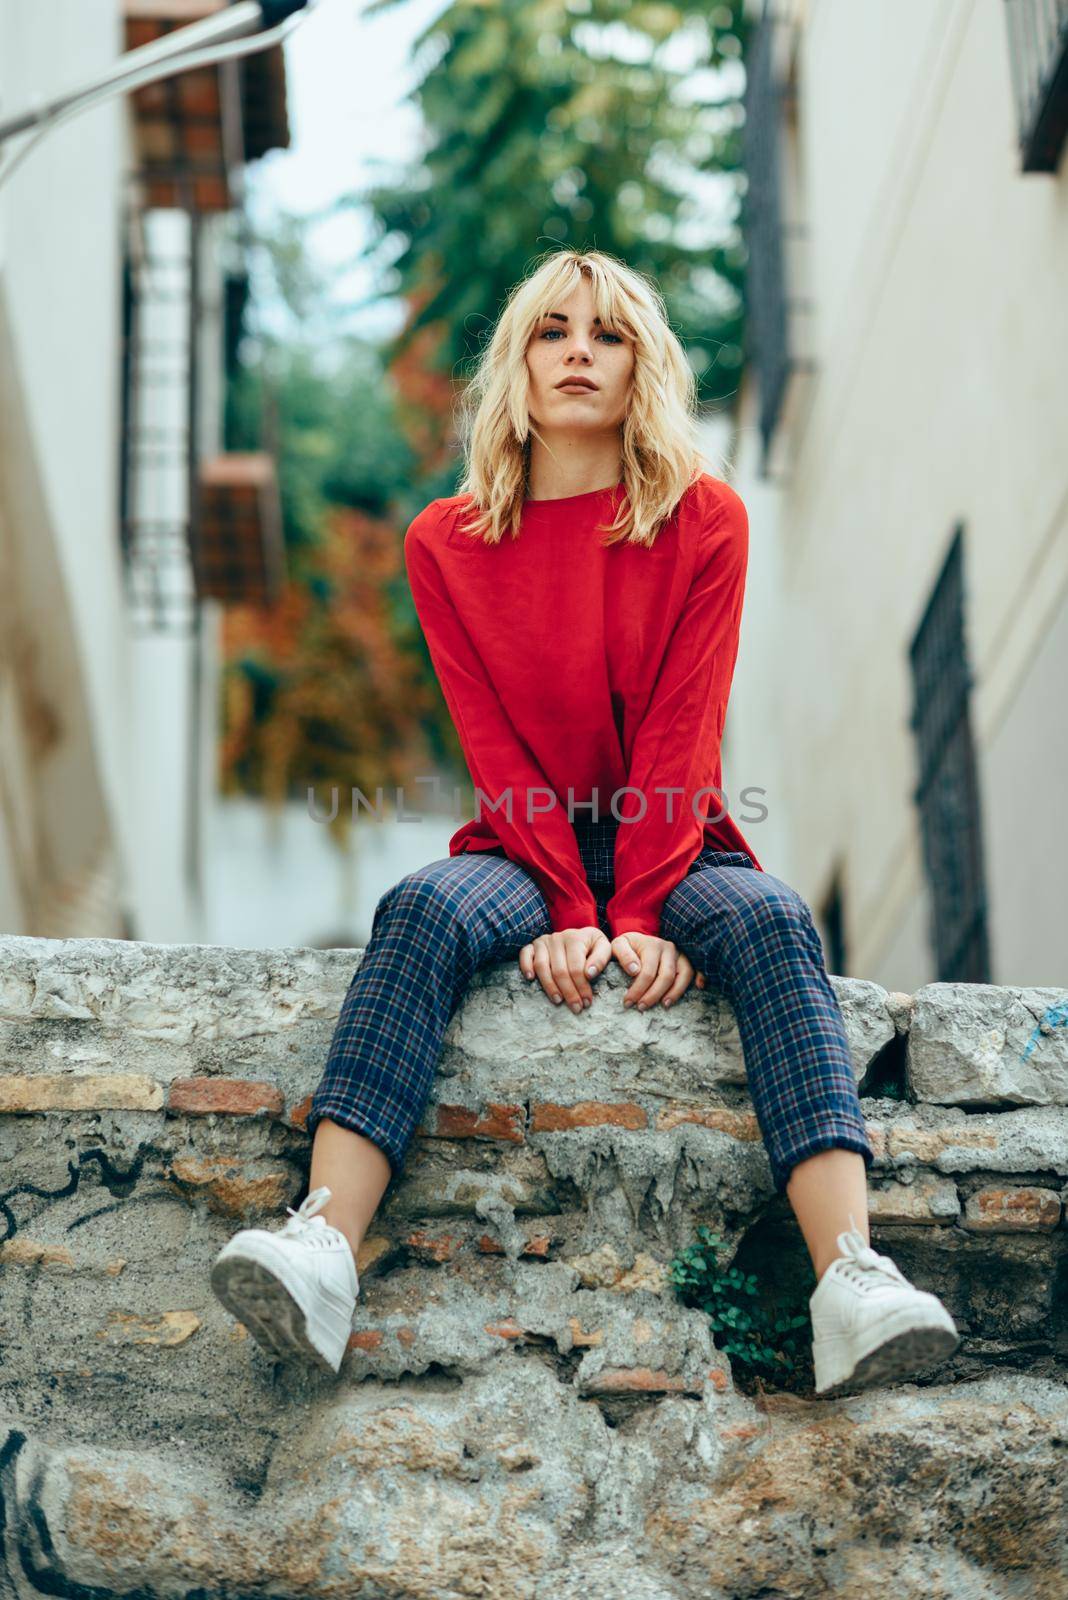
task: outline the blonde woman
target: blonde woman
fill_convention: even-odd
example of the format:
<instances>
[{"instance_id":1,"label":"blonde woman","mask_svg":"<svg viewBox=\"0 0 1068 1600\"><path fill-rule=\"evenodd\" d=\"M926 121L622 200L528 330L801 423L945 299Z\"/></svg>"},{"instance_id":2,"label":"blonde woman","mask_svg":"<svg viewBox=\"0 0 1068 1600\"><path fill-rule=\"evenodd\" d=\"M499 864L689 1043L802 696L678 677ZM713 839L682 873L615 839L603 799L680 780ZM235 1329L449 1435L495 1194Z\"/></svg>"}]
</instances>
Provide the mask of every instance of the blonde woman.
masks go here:
<instances>
[{"instance_id":1,"label":"blonde woman","mask_svg":"<svg viewBox=\"0 0 1068 1600\"><path fill-rule=\"evenodd\" d=\"M602 252L555 251L509 296L466 394L466 469L459 493L430 503L405 534L406 566L420 621L481 802L479 815L452 835L448 856L408 873L378 901L369 942L347 993L307 1122L313 1139L308 1198L279 1230L243 1229L220 1251L211 1278L222 1301L269 1350L303 1355L336 1372L346 1348L359 1287L354 1257L391 1178L399 1173L429 1095L444 1035L473 975L483 964L515 958L525 978L578 1016L595 1003L596 979L614 959L631 978L623 1006L674 1006L692 982L728 993L737 1017L749 1087L777 1189L789 1196L818 1278L810 1300L817 1393L831 1393L891 1380L950 1353L959 1341L951 1316L936 1296L916 1288L868 1242L866 1174L872 1158L841 1015L809 908L793 887L763 869L722 801L720 743L738 645L747 559L747 514L735 491L703 468L696 444L694 379L656 289L641 275Z\"/></svg>"}]
</instances>

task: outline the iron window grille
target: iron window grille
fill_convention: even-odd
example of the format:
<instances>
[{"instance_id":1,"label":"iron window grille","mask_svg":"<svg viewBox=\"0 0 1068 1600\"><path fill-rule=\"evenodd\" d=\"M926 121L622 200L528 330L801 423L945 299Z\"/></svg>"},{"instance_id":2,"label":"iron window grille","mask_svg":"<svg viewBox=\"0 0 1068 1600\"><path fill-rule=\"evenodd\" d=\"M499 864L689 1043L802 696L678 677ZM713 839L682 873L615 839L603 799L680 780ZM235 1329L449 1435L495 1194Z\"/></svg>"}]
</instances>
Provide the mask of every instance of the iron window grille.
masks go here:
<instances>
[{"instance_id":1,"label":"iron window grille","mask_svg":"<svg viewBox=\"0 0 1068 1600\"><path fill-rule=\"evenodd\" d=\"M913 686L913 709L910 720L917 749L919 776L913 795L919 810L924 861L931 895L931 939L938 981L991 982L979 788L970 711L971 674L966 650L963 566L963 527L958 525L924 614L909 647Z\"/></svg>"},{"instance_id":2,"label":"iron window grille","mask_svg":"<svg viewBox=\"0 0 1068 1600\"><path fill-rule=\"evenodd\" d=\"M1022 167L1025 172L1057 172L1068 128L1068 0L1007 0L1005 9L1010 63L1019 130Z\"/></svg>"}]
</instances>

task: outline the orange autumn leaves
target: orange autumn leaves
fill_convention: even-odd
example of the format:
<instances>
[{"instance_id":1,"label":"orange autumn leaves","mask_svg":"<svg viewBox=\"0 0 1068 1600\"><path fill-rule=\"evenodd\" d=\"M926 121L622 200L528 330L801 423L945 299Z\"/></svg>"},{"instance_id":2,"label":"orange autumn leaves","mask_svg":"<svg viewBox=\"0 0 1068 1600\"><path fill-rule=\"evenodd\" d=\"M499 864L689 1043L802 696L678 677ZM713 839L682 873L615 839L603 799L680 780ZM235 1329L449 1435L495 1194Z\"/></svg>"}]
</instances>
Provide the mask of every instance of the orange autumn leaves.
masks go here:
<instances>
[{"instance_id":1,"label":"orange autumn leaves","mask_svg":"<svg viewBox=\"0 0 1068 1600\"><path fill-rule=\"evenodd\" d=\"M219 783L223 794L250 793L276 806L291 798L305 799L311 785L323 815L331 809L331 788L339 789L338 816L331 829L342 836L348 824L350 790L356 786L373 806L380 787L388 814L396 786L411 785L414 773L428 771L423 727L433 700L418 653L404 647L392 618L393 592L404 589L402 538L394 525L347 507L331 507L322 521L320 545L303 559L301 580L289 578L272 606L234 606L224 613L223 731L219 759Z\"/></svg>"}]
</instances>

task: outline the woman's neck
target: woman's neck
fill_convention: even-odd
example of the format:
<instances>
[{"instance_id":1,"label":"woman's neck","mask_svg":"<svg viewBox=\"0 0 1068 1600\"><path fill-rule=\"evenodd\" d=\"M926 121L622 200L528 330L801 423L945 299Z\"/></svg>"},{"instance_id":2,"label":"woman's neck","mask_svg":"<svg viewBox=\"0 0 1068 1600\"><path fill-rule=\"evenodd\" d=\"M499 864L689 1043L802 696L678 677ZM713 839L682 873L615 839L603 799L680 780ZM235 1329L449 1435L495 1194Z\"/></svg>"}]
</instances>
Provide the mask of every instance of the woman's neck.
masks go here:
<instances>
[{"instance_id":1,"label":"woman's neck","mask_svg":"<svg viewBox=\"0 0 1068 1600\"><path fill-rule=\"evenodd\" d=\"M527 498L541 500L569 497L615 486L622 478L622 463L619 440L618 436L608 439L594 439L553 441L553 454L537 439L532 439L527 478Z\"/></svg>"}]
</instances>

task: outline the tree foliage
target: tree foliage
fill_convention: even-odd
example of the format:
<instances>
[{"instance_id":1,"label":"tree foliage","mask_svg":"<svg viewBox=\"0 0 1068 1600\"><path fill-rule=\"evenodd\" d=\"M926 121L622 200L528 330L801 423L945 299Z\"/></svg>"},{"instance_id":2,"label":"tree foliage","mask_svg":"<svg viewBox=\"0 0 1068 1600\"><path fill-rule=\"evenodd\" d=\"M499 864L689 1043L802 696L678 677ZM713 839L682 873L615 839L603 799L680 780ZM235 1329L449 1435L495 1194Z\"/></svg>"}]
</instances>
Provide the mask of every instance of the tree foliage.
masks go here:
<instances>
[{"instance_id":1,"label":"tree foliage","mask_svg":"<svg viewBox=\"0 0 1068 1600\"><path fill-rule=\"evenodd\" d=\"M619 0L520 0L509 5L457 0L419 38L415 57L424 70L415 94L426 128L426 148L415 161L351 203L372 206L385 286L411 300L413 312L390 354L396 360L423 329L437 330L433 359L448 376L461 380L505 297L538 255L556 245L605 249L655 277L698 376L701 401L726 401L736 390L740 371L744 250L739 225L743 59L746 25L741 0L718 4L624 4ZM399 2L377 0L370 13Z\"/></svg>"},{"instance_id":2,"label":"tree foliage","mask_svg":"<svg viewBox=\"0 0 1068 1600\"><path fill-rule=\"evenodd\" d=\"M741 99L746 25L742 0L713 4L625 3L607 0L454 0L416 41L416 99L426 133L420 152L341 204L371 213L374 237L367 251L381 295L401 298L406 314L400 333L380 349L338 331L343 312L310 260L299 219L285 219L253 248L258 271L281 318L257 320L227 400L230 448L270 448L278 461L290 579L277 606L259 614L244 608L228 617L222 785L280 799L318 782L362 787L403 780L422 748L463 770L453 729L433 676L404 577L400 538L410 519L432 498L454 492L457 465L453 420L458 391L508 291L554 245L600 248L655 279L698 378L701 402L726 404L736 391L742 358ZM401 1L375 0L368 13Z\"/></svg>"}]
</instances>

